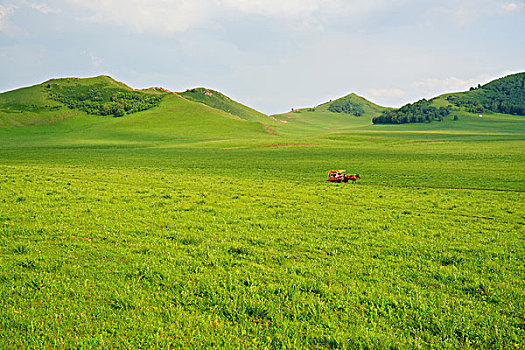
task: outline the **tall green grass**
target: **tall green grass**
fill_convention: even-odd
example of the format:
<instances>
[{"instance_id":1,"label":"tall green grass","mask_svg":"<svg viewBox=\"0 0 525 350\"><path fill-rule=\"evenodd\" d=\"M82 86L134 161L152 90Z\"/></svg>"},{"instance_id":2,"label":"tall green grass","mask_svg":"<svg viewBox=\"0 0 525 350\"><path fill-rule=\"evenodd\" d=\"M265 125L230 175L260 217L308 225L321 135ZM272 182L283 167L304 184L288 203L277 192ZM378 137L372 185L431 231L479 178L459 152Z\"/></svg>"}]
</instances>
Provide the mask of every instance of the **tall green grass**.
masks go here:
<instances>
[{"instance_id":1,"label":"tall green grass","mask_svg":"<svg viewBox=\"0 0 525 350\"><path fill-rule=\"evenodd\" d=\"M1 347L98 347L121 348L157 347L282 348L514 348L523 343L524 275L524 189L522 140L490 141L486 139L440 142L418 142L426 139L392 134L380 141L373 137L341 134L305 142L313 146L290 146L299 139L285 139L279 148L274 140L175 140L103 144L97 143L40 145L36 142L22 147L4 143L0 150L0 278ZM358 185L326 183L323 171L333 167L345 167L363 175Z\"/></svg>"},{"instance_id":2,"label":"tall green grass","mask_svg":"<svg viewBox=\"0 0 525 350\"><path fill-rule=\"evenodd\" d=\"M525 124L523 118L499 115L477 117L464 113L458 119L419 125L373 126L366 119L322 119L300 112L270 124L247 120L170 93L156 108L119 118L88 116L82 112L50 125L0 128L0 348L318 348L322 349L431 348L520 348L524 342L525 278L525 176ZM327 183L325 170L343 167L362 176L357 185Z\"/></svg>"}]
</instances>

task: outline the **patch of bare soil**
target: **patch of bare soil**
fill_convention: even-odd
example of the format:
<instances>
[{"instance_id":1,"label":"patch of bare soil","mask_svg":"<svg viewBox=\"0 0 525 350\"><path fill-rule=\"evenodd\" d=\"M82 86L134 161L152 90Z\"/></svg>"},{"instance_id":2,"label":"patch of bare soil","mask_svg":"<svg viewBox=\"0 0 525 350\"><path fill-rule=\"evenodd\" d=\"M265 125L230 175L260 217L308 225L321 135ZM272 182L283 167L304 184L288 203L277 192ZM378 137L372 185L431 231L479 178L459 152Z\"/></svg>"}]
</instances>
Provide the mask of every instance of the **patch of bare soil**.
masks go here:
<instances>
[{"instance_id":1,"label":"patch of bare soil","mask_svg":"<svg viewBox=\"0 0 525 350\"><path fill-rule=\"evenodd\" d=\"M262 121L263 131L266 133L272 135L278 135L278 133L269 125L263 122Z\"/></svg>"},{"instance_id":2,"label":"patch of bare soil","mask_svg":"<svg viewBox=\"0 0 525 350\"><path fill-rule=\"evenodd\" d=\"M287 124L285 123L288 123L288 121L281 120L277 118L272 116L273 117L269 117L272 119L279 122Z\"/></svg>"}]
</instances>

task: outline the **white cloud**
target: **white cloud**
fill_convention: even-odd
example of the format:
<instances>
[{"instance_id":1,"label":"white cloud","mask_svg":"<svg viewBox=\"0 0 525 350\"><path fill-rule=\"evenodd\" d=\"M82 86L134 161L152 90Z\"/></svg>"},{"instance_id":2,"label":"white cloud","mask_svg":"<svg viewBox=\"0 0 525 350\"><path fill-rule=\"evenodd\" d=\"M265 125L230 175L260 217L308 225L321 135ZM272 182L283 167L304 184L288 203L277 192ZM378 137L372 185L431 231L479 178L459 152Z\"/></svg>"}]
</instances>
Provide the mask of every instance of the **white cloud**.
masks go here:
<instances>
[{"instance_id":1,"label":"white cloud","mask_svg":"<svg viewBox=\"0 0 525 350\"><path fill-rule=\"evenodd\" d=\"M471 78L463 79L455 77L425 79L425 80L413 82L412 87L418 91L424 93L432 93L433 95L437 95L444 93L459 91L466 91L471 87L475 87L479 84L483 85L495 79L511 74L518 73L518 71L506 70L495 75L483 74Z\"/></svg>"},{"instance_id":2,"label":"white cloud","mask_svg":"<svg viewBox=\"0 0 525 350\"><path fill-rule=\"evenodd\" d=\"M458 25L462 27L470 24L479 21L488 9L493 9L494 7L493 0L479 0L475 1L469 0L455 2L445 1L427 10L425 16L427 20L427 23L437 27L442 27L444 22L449 22L454 25Z\"/></svg>"},{"instance_id":3,"label":"white cloud","mask_svg":"<svg viewBox=\"0 0 525 350\"><path fill-rule=\"evenodd\" d=\"M458 24L464 26L479 20L480 16L478 12L478 11L468 8L458 8L453 12L452 16Z\"/></svg>"},{"instance_id":4,"label":"white cloud","mask_svg":"<svg viewBox=\"0 0 525 350\"><path fill-rule=\"evenodd\" d=\"M395 6L411 0L285 0L133 0L71 0L75 4L84 9L90 10L90 14L80 19L100 23L110 23L130 28L134 31L141 33L146 32L167 33L182 32L194 27L205 26L212 26L223 18L231 18L244 15L255 15L296 21L306 28L323 28L318 22L322 19L345 16L355 17L367 13L389 9Z\"/></svg>"},{"instance_id":5,"label":"white cloud","mask_svg":"<svg viewBox=\"0 0 525 350\"><path fill-rule=\"evenodd\" d=\"M100 0L73 0L74 3L85 9L91 10L91 14L79 19L99 23L106 23L129 27L134 31L140 33L146 32L165 33L182 32L192 27L204 24L210 19L213 11L213 1L207 0L176 0L172 1L160 0L116 0L112 1Z\"/></svg>"},{"instance_id":6,"label":"white cloud","mask_svg":"<svg viewBox=\"0 0 525 350\"><path fill-rule=\"evenodd\" d=\"M349 17L354 17L360 15L377 11L386 10L411 0L217 0L223 7L238 11L242 13L260 15L270 17L293 19L310 20L324 16Z\"/></svg>"},{"instance_id":7,"label":"white cloud","mask_svg":"<svg viewBox=\"0 0 525 350\"><path fill-rule=\"evenodd\" d=\"M94 54L92 53L94 52L88 52L90 53L86 53L90 58L94 68L98 68L103 63L103 59L99 57Z\"/></svg>"},{"instance_id":8,"label":"white cloud","mask_svg":"<svg viewBox=\"0 0 525 350\"><path fill-rule=\"evenodd\" d=\"M458 25L462 27L481 22L485 19L496 16L507 16L516 14L525 9L525 0L510 1L494 0L470 0L456 1L448 0L440 2L436 5L429 8L424 16L428 24L431 24L439 27L443 25L443 22L449 21L453 24Z\"/></svg>"},{"instance_id":9,"label":"white cloud","mask_svg":"<svg viewBox=\"0 0 525 350\"><path fill-rule=\"evenodd\" d=\"M219 2L221 4L244 13L276 17L303 17L319 10L320 6L323 1L315 0L224 0Z\"/></svg>"},{"instance_id":10,"label":"white cloud","mask_svg":"<svg viewBox=\"0 0 525 350\"><path fill-rule=\"evenodd\" d=\"M60 11L58 9L52 8L42 3L35 3L28 1L24 1L23 4L30 7L32 9L42 13L42 14L59 13Z\"/></svg>"},{"instance_id":11,"label":"white cloud","mask_svg":"<svg viewBox=\"0 0 525 350\"><path fill-rule=\"evenodd\" d=\"M7 32L10 34L12 34L20 31L20 28L19 28L9 21L9 17L11 17L16 11L23 7L28 7L39 12L43 14L56 13L60 11L50 7L44 4L40 3L35 3L28 1L23 1L15 5L0 5L0 32Z\"/></svg>"},{"instance_id":12,"label":"white cloud","mask_svg":"<svg viewBox=\"0 0 525 350\"><path fill-rule=\"evenodd\" d=\"M499 5L499 8L497 9L497 13L501 15L507 15L514 14L519 12L525 8L525 3L521 2L522 3L516 2L507 2Z\"/></svg>"},{"instance_id":13,"label":"white cloud","mask_svg":"<svg viewBox=\"0 0 525 350\"><path fill-rule=\"evenodd\" d=\"M455 77L450 77L439 79L428 79L421 81L414 82L412 85L415 89L421 90L426 92L429 91L445 91L449 92L456 91L463 91L468 89L469 87L474 86L481 82L486 80L488 76L480 76L468 79L463 79Z\"/></svg>"},{"instance_id":14,"label":"white cloud","mask_svg":"<svg viewBox=\"0 0 525 350\"><path fill-rule=\"evenodd\" d=\"M0 5L0 31L3 31L7 26L7 18L13 13L16 8L16 6L12 5L6 6Z\"/></svg>"},{"instance_id":15,"label":"white cloud","mask_svg":"<svg viewBox=\"0 0 525 350\"><path fill-rule=\"evenodd\" d=\"M373 88L368 90L368 93L375 98L380 99L386 99L401 98L405 96L406 94L404 90L394 88L392 89L381 89Z\"/></svg>"}]
</instances>

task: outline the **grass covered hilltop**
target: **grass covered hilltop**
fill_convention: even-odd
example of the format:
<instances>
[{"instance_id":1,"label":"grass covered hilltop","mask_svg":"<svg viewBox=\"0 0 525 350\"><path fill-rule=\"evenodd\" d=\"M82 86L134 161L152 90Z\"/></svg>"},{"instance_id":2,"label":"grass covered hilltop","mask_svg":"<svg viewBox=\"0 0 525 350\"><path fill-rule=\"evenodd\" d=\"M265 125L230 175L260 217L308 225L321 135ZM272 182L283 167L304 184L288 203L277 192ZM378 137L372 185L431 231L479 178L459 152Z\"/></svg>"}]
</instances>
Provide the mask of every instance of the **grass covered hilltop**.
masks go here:
<instances>
[{"instance_id":1,"label":"grass covered hilltop","mask_svg":"<svg viewBox=\"0 0 525 350\"><path fill-rule=\"evenodd\" d=\"M468 92L452 93L437 97L428 101L424 99L412 104L408 104L396 110L391 110L385 111L379 116L373 118L373 124L391 124L412 123L431 122L436 120L441 121L447 116L452 113L454 114L454 120L458 120L458 114L466 113L489 114L498 113L525 116L525 73L519 73L498 79L482 86L479 83L477 88L471 87Z\"/></svg>"},{"instance_id":2,"label":"grass covered hilltop","mask_svg":"<svg viewBox=\"0 0 525 350\"><path fill-rule=\"evenodd\" d=\"M450 108L452 112L430 123L373 124L372 119L395 110L378 106L354 94L322 105L272 116L255 111L215 91L199 87L178 94L158 88L135 90L106 76L87 79L58 79L0 95L0 348L173 348L376 349L433 348L520 349L525 340L525 116L505 110L488 109L490 100L500 101L481 87L467 93L439 96L425 107ZM362 175L356 185L327 183L325 170L342 168ZM478 101L484 112L473 111L473 101ZM517 98L511 106L525 106L525 100Z\"/></svg>"}]
</instances>

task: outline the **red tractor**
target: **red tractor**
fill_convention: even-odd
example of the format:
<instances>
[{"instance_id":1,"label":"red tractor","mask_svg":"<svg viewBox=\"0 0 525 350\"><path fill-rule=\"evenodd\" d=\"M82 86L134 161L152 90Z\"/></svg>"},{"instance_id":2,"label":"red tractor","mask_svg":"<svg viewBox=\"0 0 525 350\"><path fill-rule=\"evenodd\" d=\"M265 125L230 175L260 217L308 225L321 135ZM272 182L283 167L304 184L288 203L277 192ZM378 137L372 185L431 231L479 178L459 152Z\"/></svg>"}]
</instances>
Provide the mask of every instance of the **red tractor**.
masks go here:
<instances>
[{"instance_id":1,"label":"red tractor","mask_svg":"<svg viewBox=\"0 0 525 350\"><path fill-rule=\"evenodd\" d=\"M360 179L361 178L359 174L357 174L345 175L346 170L329 170L328 172L327 170L328 177L328 181L340 183L343 182L347 183L350 179L355 184L358 178Z\"/></svg>"}]
</instances>

